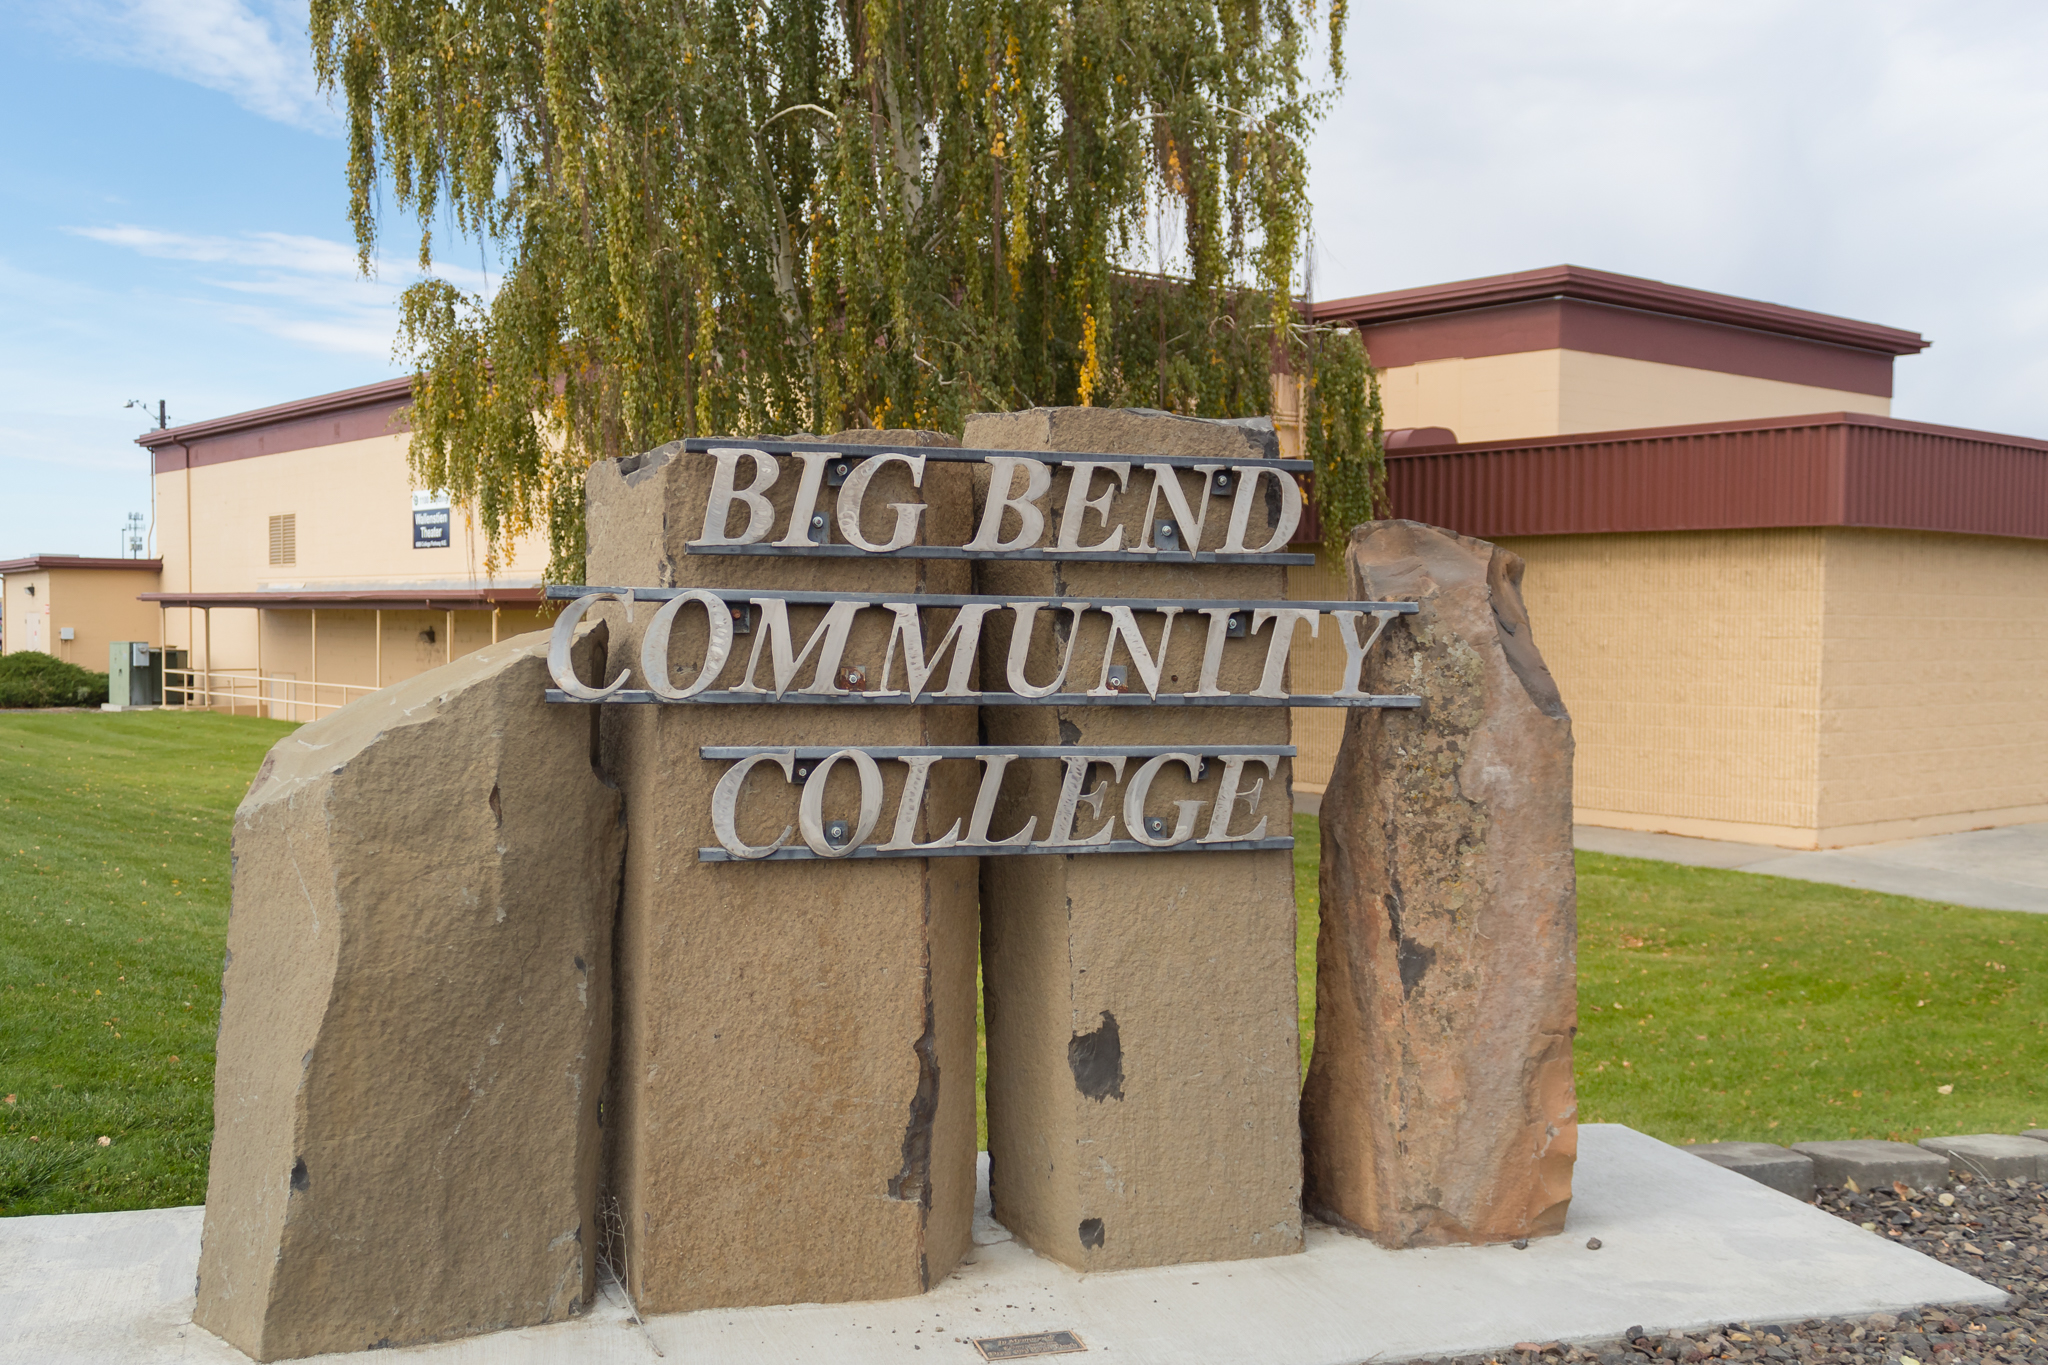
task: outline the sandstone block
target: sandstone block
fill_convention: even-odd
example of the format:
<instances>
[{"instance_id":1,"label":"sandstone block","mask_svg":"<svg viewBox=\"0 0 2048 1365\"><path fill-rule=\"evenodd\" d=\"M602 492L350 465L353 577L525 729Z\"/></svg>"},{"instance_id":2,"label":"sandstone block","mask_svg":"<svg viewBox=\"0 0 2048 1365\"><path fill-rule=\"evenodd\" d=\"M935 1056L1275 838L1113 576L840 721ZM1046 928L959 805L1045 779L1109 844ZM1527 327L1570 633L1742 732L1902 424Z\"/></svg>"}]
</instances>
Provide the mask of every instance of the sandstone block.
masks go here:
<instances>
[{"instance_id":1,"label":"sandstone block","mask_svg":"<svg viewBox=\"0 0 2048 1365\"><path fill-rule=\"evenodd\" d=\"M1291 857L1285 850L983 858L981 880L990 1152L995 1217L1038 1253L1083 1270L1277 1255L1300 1251L1297 1009ZM975 448L1265 458L1278 452L1269 429L1140 411L1075 408L972 416L964 441ZM1288 743L1287 709L1159 706L982 708L985 744ZM976 591L1018 598L1079 597L1282 599L1285 569L1263 566L994 560L976 563ZM1054 805L1062 768L1043 761L1021 764L995 826L1005 833ZM1121 526L1130 545L1141 530L1151 481L1136 471L1102 518L1087 514L1085 541L1094 544ZM1201 669L1201 630L1174 631L1161 666L1161 690L1183 690ZM1287 834L1291 818L1288 765L1283 758L1239 828L1266 816L1271 834ZM1213 799L1219 781L1214 762L1204 783L1169 767L1148 809L1171 815L1175 801ZM1026 672L1050 678L1069 644L1043 613ZM1107 624L1091 612L1071 647L1093 677L1109 638ZM1222 686L1243 694L1257 686L1258 658L1228 656ZM1054 477L1041 545L1057 536L1071 474ZM1223 540L1230 501L1214 497L1198 548L1215 549ZM1008 639L984 641L983 676L1003 669ZM1182 474L1183 494L1198 508L1212 495L1201 475ZM1112 781L1105 811L1120 807L1122 790ZM1156 648L1159 630L1146 623L1147 648ZM982 473L976 514L989 495Z\"/></svg>"},{"instance_id":2,"label":"sandstone block","mask_svg":"<svg viewBox=\"0 0 2048 1365\"><path fill-rule=\"evenodd\" d=\"M1979 1134L1920 1139L1917 1145L1948 1160L1950 1172L1958 1174L1967 1173L1978 1179L2001 1180L2017 1178L2029 1181L2048 1181L2048 1143L2031 1137L1999 1134Z\"/></svg>"},{"instance_id":3,"label":"sandstone block","mask_svg":"<svg viewBox=\"0 0 2048 1365\"><path fill-rule=\"evenodd\" d=\"M970 1246L975 1180L975 859L963 858L705 863L713 788L730 765L700 758L700 745L907 745L975 743L975 708L783 704L624 706L604 710L604 752L625 793L632 826L619 924L616 1116L608 1125L625 1271L641 1311L878 1299L919 1293L946 1275ZM703 528L713 462L671 447L594 466L587 479L591 583L900 593L968 591L964 561L690 554ZM971 497L966 466L934 461L915 490L901 466L885 467L864 501L869 538L886 541L889 502L924 501L923 540L948 545L966 541ZM770 842L794 804L780 769L758 767L742 789L742 835ZM976 780L953 763L936 767L916 838L929 842L971 811ZM705 654L706 620L697 612L680 617L669 656L683 677L694 677ZM603 607L621 656L637 660L651 608ZM848 643L847 660L880 660L887 629L864 612ZM840 432L846 444L952 445L950 437L918 431ZM779 526L788 518L798 480L786 472L769 493ZM840 765L826 800L834 811L851 805L854 776ZM798 644L819 624L823 608L791 608ZM883 810L895 809L904 765L886 763ZM744 674L750 641L740 636L720 687Z\"/></svg>"},{"instance_id":4,"label":"sandstone block","mask_svg":"<svg viewBox=\"0 0 2048 1365\"><path fill-rule=\"evenodd\" d=\"M1792 1144L1792 1150L1812 1158L1816 1182L1822 1186L1842 1186L1852 1179L1861 1190L1883 1189L1898 1181L1919 1189L1935 1188L1947 1181L1948 1159L1910 1144L1871 1139L1854 1139Z\"/></svg>"},{"instance_id":5,"label":"sandstone block","mask_svg":"<svg viewBox=\"0 0 2048 1365\"><path fill-rule=\"evenodd\" d=\"M1778 1145L1754 1142L1718 1142L1687 1146L1685 1150L1710 1162L1743 1175L1802 1201L1811 1200L1815 1192L1814 1168L1811 1158Z\"/></svg>"},{"instance_id":6,"label":"sandstone block","mask_svg":"<svg viewBox=\"0 0 2048 1365\"><path fill-rule=\"evenodd\" d=\"M1569 1202L1577 1130L1571 1042L1576 1029L1575 882L1571 833L1571 725L1537 647L1520 597L1521 560L1490 544L1410 521L1360 526L1346 555L1355 598L1418 601L1420 613L1394 619L1365 667L1367 691L1421 695L1421 710L1353 710L1321 808L1322 855L1315 1042L1302 1101L1306 1207L1317 1216L1395 1247L1516 1240L1561 1231Z\"/></svg>"},{"instance_id":7,"label":"sandstone block","mask_svg":"<svg viewBox=\"0 0 2048 1365\"><path fill-rule=\"evenodd\" d=\"M564 1319L594 1291L600 1102L608 1058L611 939L624 837L618 793L593 770L594 731L588 714L546 705L545 635L506 640L368 697L296 731L273 747L236 815L232 906L216 1079L216 1118L194 1320L259 1360L395 1346ZM590 632L581 652L598 654L603 633Z\"/></svg>"}]
</instances>

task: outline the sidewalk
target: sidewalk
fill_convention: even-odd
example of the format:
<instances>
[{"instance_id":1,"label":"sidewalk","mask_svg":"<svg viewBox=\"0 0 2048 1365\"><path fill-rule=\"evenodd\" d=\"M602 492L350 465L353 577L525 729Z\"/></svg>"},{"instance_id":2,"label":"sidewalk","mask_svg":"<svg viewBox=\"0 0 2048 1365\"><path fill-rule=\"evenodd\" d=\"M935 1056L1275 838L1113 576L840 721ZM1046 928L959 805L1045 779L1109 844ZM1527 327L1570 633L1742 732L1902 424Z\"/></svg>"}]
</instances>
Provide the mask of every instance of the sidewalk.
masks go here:
<instances>
[{"instance_id":1,"label":"sidewalk","mask_svg":"<svg viewBox=\"0 0 2048 1365\"><path fill-rule=\"evenodd\" d=\"M1766 846L1578 825L1573 828L1576 848L1587 851L1807 880L1981 908L2048 913L2048 821L1821 851L1794 851Z\"/></svg>"},{"instance_id":2,"label":"sidewalk","mask_svg":"<svg viewBox=\"0 0 2048 1365\"><path fill-rule=\"evenodd\" d=\"M1022 1247L990 1214L984 1160L971 1257L926 1294L883 1302L714 1310L628 1319L623 1299L609 1296L567 1322L397 1350L311 1358L364 1365L637 1365L660 1357L696 1365L981 1365L974 1339L1070 1331L1093 1359L1136 1365L1348 1365L1375 1360L1405 1361L1507 1349L1512 1342L1614 1338L1628 1326L1695 1330L1734 1321L1781 1322L1857 1316L1927 1303L2002 1305L2007 1296L1995 1286L1714 1164L1619 1125L1583 1124L1566 1233L1516 1246L1461 1246L1395 1251L1311 1223L1303 1254L1080 1275ZM248 1365L246 1356L190 1322L203 1210L196 1208L0 1219L0 1360L44 1365Z\"/></svg>"}]
</instances>

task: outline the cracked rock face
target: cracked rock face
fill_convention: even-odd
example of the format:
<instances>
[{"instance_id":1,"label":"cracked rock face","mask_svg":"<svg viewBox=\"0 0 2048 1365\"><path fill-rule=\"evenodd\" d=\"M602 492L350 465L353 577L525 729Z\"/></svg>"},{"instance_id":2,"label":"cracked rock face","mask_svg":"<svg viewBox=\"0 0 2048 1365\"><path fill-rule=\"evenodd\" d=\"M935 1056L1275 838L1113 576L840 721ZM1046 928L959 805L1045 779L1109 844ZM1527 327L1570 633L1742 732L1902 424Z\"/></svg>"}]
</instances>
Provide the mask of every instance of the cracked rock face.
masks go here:
<instances>
[{"instance_id":1,"label":"cracked rock face","mask_svg":"<svg viewBox=\"0 0 2048 1365\"><path fill-rule=\"evenodd\" d=\"M1321 915L1315 1043L1302 1102L1306 1210L1390 1247L1509 1241L1563 1230L1577 1136L1571 1041L1576 1028L1575 881L1571 836L1571 723L1536 646L1519 592L1522 561L1493 545L1413 522L1386 521L1359 527L1346 557L1354 597L1419 602L1421 611L1391 624L1366 665L1367 691L1421 695L1421 710L1354 710L1322 806Z\"/></svg>"},{"instance_id":2,"label":"cracked rock face","mask_svg":"<svg viewBox=\"0 0 2048 1365\"><path fill-rule=\"evenodd\" d=\"M600 1101L608 1058L610 940L624 841L619 795L595 773L590 713L544 704L546 634L497 643L305 725L272 749L235 818L232 904L216 1082L216 1119L194 1321L261 1361L415 1343L564 1319L593 1292ZM578 646L593 673L603 634L593 630Z\"/></svg>"}]
</instances>

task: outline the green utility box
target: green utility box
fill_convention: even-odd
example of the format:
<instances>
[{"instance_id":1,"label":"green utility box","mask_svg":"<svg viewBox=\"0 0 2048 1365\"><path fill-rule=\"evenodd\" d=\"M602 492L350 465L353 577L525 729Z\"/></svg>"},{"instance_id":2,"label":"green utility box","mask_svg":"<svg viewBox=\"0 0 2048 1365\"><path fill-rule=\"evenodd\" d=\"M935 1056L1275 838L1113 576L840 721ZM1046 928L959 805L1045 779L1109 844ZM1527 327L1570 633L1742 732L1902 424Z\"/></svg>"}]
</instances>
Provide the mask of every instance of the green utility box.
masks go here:
<instances>
[{"instance_id":1,"label":"green utility box","mask_svg":"<svg viewBox=\"0 0 2048 1365\"><path fill-rule=\"evenodd\" d=\"M175 688L166 696L165 669L181 670L186 667L186 650L166 650L143 642L115 642L110 647L108 707L119 709L180 705L186 700L183 691Z\"/></svg>"}]
</instances>

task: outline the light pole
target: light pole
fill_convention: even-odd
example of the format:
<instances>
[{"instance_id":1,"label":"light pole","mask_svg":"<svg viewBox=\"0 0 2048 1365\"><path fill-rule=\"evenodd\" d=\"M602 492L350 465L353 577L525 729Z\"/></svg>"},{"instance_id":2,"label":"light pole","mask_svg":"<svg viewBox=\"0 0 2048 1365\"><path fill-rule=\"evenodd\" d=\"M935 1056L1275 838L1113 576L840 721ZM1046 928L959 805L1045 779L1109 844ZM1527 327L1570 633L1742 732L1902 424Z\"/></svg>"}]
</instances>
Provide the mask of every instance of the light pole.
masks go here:
<instances>
[{"instance_id":1,"label":"light pole","mask_svg":"<svg viewBox=\"0 0 2048 1365\"><path fill-rule=\"evenodd\" d=\"M138 525L142 520L141 515L130 513L128 526L124 530L124 537L132 548L135 557L140 557L149 537L138 535ZM155 503L155 456L150 454L150 467L148 473L151 502L150 531L152 537ZM159 398L156 414L157 429L162 430L168 428L167 401ZM147 419L149 407L146 401L132 398L124 402L124 408L141 410Z\"/></svg>"}]
</instances>

